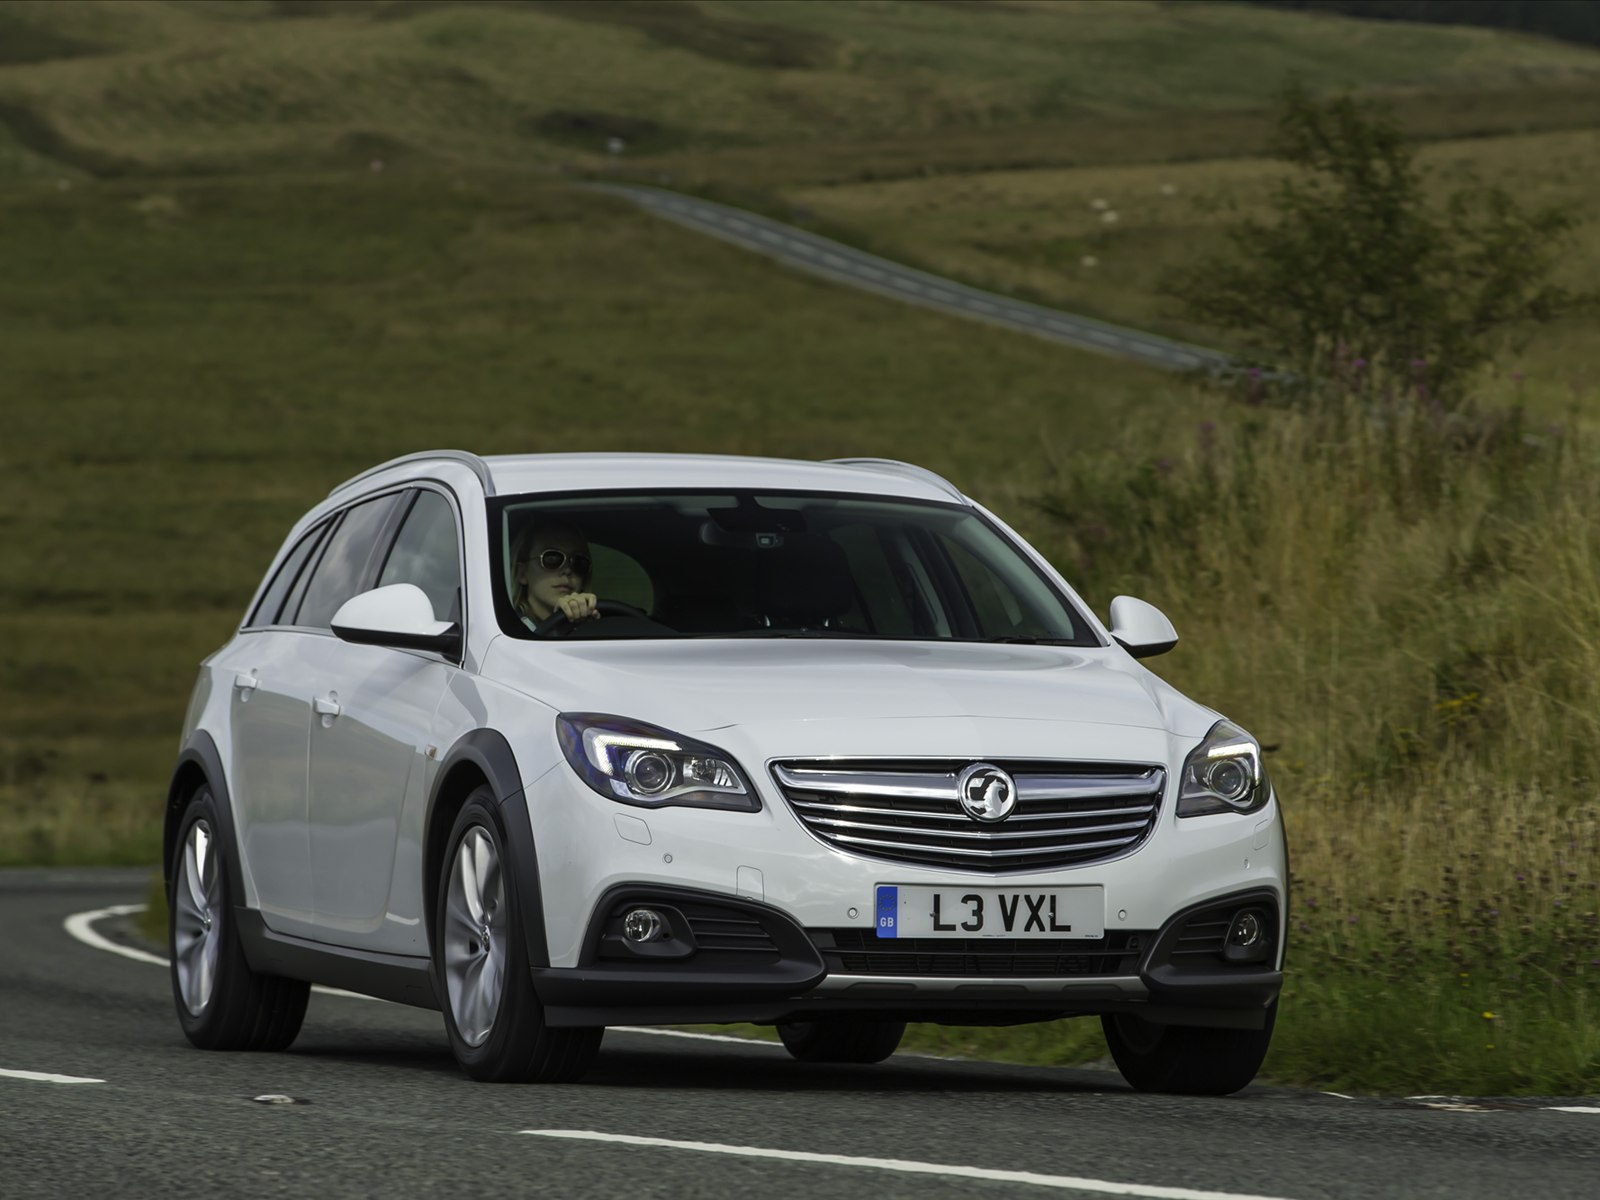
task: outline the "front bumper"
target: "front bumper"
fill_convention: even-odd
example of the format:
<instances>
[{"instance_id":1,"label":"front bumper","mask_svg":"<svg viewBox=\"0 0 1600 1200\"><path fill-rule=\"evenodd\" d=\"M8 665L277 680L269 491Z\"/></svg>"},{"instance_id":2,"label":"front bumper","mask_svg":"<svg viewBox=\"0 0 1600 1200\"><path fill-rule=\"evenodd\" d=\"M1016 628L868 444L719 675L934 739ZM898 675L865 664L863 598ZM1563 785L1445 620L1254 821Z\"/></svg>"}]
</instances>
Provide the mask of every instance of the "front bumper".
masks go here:
<instances>
[{"instance_id":1,"label":"front bumper","mask_svg":"<svg viewBox=\"0 0 1600 1200\"><path fill-rule=\"evenodd\" d=\"M1167 1024L1260 1028L1281 987L1282 918L1275 893L1258 889L1193 906L1150 933L1112 935L1090 947L1076 946L1067 962L1082 973L1072 977L1014 973L1036 969L1040 947L1048 958L1057 948L1040 943L939 946L888 944L880 949L841 949L836 931L804 929L775 907L721 895L661 886L629 885L607 892L589 924L581 966L533 969L535 984L551 1026L749 1022L767 1023L847 1015L964 1025L1007 1024L1122 1011ZM1260 964L1229 964L1196 933L1246 906L1271 914L1272 950ZM678 930L671 945L632 949L616 935L622 912L641 904L665 910ZM838 968L854 962L873 969L902 961L919 974L854 973ZM965 969L963 974L932 974L952 961ZM1003 976L979 973L1005 964L1013 972Z\"/></svg>"}]
</instances>

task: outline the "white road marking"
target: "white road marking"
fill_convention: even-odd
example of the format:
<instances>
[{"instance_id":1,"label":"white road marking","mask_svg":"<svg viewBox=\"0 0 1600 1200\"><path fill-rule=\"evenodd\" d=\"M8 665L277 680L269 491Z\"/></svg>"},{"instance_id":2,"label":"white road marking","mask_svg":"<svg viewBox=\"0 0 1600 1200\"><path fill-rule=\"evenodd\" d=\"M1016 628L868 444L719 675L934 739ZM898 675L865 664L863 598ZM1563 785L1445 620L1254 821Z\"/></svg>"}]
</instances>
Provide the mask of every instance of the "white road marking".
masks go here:
<instances>
[{"instance_id":1,"label":"white road marking","mask_svg":"<svg viewBox=\"0 0 1600 1200\"><path fill-rule=\"evenodd\" d=\"M64 920L63 926L70 935L84 944L138 961L166 968L170 965L168 959L134 948L120 945L105 938L93 929L94 922L110 917L127 915L144 911L147 906L143 904L113 906L71 915ZM313 985L312 990L322 994L388 1003L377 998L321 985Z\"/></svg>"},{"instance_id":2,"label":"white road marking","mask_svg":"<svg viewBox=\"0 0 1600 1200\"><path fill-rule=\"evenodd\" d=\"M1548 1110L1561 1112L1585 1114L1600 1115L1600 1107L1580 1106L1553 1106Z\"/></svg>"},{"instance_id":3,"label":"white road marking","mask_svg":"<svg viewBox=\"0 0 1600 1200\"><path fill-rule=\"evenodd\" d=\"M584 1130L529 1129L522 1134L568 1140L619 1143L643 1147L671 1149L742 1157L883 1170L897 1173L1027 1184L1050 1188L1122 1196L1143 1197L1155 1200L1279 1200L1275 1198L1238 1193L1125 1183L1076 1177L872 1157L859 1157L616 1134Z\"/></svg>"},{"instance_id":4,"label":"white road marking","mask_svg":"<svg viewBox=\"0 0 1600 1200\"><path fill-rule=\"evenodd\" d=\"M87 945L141 962L166 968L169 964L167 959L135 948L120 945L99 934L92 926L97 920L141 912L147 907L143 903L113 906L71 915L63 923L65 929L74 938ZM617 1026L618 1031L659 1036L738 1043L738 1044L781 1048L780 1044L750 1038L641 1027ZM367 1000L379 999L340 989L314 985L313 990L324 994Z\"/></svg>"},{"instance_id":5,"label":"white road marking","mask_svg":"<svg viewBox=\"0 0 1600 1200\"><path fill-rule=\"evenodd\" d=\"M107 1081L101 1079L19 1070L0 1068L0 1077L15 1078L30 1081L63 1084L79 1084L83 1083L102 1084Z\"/></svg>"},{"instance_id":6,"label":"white road marking","mask_svg":"<svg viewBox=\"0 0 1600 1200\"><path fill-rule=\"evenodd\" d=\"M105 938L93 929L93 923L104 918L126 915L144 911L146 906L142 904L114 906L68 916L63 923L65 929L72 937L94 948L165 968L169 965L168 960L138 949L117 944Z\"/></svg>"}]
</instances>

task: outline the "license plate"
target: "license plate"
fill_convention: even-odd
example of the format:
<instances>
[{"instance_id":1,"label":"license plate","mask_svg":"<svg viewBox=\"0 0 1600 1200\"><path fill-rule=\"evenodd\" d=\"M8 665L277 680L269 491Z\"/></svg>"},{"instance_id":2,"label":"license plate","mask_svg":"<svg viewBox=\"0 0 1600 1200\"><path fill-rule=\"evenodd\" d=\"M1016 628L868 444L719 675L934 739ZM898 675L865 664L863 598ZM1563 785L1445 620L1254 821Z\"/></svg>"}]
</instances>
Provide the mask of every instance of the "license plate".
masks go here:
<instances>
[{"instance_id":1,"label":"license plate","mask_svg":"<svg viewBox=\"0 0 1600 1200\"><path fill-rule=\"evenodd\" d=\"M1043 888L941 887L878 885L876 889L876 933L879 938L1038 938L1101 939L1104 935L1104 904L1102 886Z\"/></svg>"}]
</instances>

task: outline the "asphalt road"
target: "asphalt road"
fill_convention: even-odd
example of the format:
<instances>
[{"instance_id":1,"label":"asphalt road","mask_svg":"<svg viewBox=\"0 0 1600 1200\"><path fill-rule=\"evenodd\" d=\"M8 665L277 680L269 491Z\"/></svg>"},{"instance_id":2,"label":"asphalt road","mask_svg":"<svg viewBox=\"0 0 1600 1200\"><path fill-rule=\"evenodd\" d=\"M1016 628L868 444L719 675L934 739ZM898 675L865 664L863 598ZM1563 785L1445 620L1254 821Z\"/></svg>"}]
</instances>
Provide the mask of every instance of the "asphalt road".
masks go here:
<instances>
[{"instance_id":1,"label":"asphalt road","mask_svg":"<svg viewBox=\"0 0 1600 1200\"><path fill-rule=\"evenodd\" d=\"M778 259L791 266L897 300L1023 332L1082 349L1177 371L1226 369L1231 357L1221 352L1012 298L914 269L754 213L664 189L625 184L593 184L598 189L625 198L655 214L683 226Z\"/></svg>"},{"instance_id":2,"label":"asphalt road","mask_svg":"<svg viewBox=\"0 0 1600 1200\"><path fill-rule=\"evenodd\" d=\"M1196 1197L1593 1197L1600 1192L1600 1112L1561 1112L1527 1101L1437 1109L1406 1101L1348 1100L1311 1091L1255 1086L1230 1099L1137 1096L1112 1071L1027 1068L899 1056L876 1068L797 1065L775 1046L611 1031L591 1075L578 1086L475 1085L455 1069L437 1014L339 995L314 995L303 1033L290 1052L265 1056L192 1050L178 1031L164 969L76 941L62 925L70 915L140 901L147 875L137 870L0 871L0 1197L388 1195L704 1197L758 1193L766 1200L870 1192L877 1197L1108 1195ZM293 1104L256 1102L269 1093L294 1098ZM117 918L94 927L116 940ZM33 1076L67 1076L102 1082L57 1082ZM837 1156L845 1161L809 1161L794 1154Z\"/></svg>"}]
</instances>

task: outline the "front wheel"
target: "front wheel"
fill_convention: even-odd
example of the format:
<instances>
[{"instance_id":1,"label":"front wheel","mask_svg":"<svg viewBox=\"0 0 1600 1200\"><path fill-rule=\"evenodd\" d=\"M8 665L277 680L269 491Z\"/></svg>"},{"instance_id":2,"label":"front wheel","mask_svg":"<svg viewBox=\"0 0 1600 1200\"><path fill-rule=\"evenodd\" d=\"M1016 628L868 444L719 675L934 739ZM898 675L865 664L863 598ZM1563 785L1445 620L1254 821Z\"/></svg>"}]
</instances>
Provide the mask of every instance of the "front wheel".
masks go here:
<instances>
[{"instance_id":1,"label":"front wheel","mask_svg":"<svg viewBox=\"0 0 1600 1200\"><path fill-rule=\"evenodd\" d=\"M777 1031L784 1046L795 1059L805 1062L870 1064L880 1062L892 1055L898 1047L906 1029L905 1021L834 1018L803 1022L782 1022L777 1025Z\"/></svg>"},{"instance_id":2,"label":"front wheel","mask_svg":"<svg viewBox=\"0 0 1600 1200\"><path fill-rule=\"evenodd\" d=\"M248 965L228 901L230 864L227 857L216 801L208 787L202 787L191 797L180 824L178 857L168 891L170 977L180 1024L191 1043L206 1050L282 1050L292 1043L301 1028L308 1001L309 983L256 973Z\"/></svg>"},{"instance_id":3,"label":"front wheel","mask_svg":"<svg viewBox=\"0 0 1600 1200\"><path fill-rule=\"evenodd\" d=\"M517 893L520 878L491 789L482 786L469 797L451 830L437 900L434 955L447 1033L458 1063L471 1078L492 1082L572 1082L591 1065L604 1034L604 1028L550 1029L532 984Z\"/></svg>"},{"instance_id":4,"label":"front wheel","mask_svg":"<svg viewBox=\"0 0 1600 1200\"><path fill-rule=\"evenodd\" d=\"M1102 1015L1102 1025L1111 1054L1125 1080L1138 1091L1180 1094L1225 1095L1241 1090L1255 1077L1267 1052L1275 1024L1277 1002L1266 1011L1264 1028L1257 1030L1160 1025L1133 1014Z\"/></svg>"}]
</instances>

